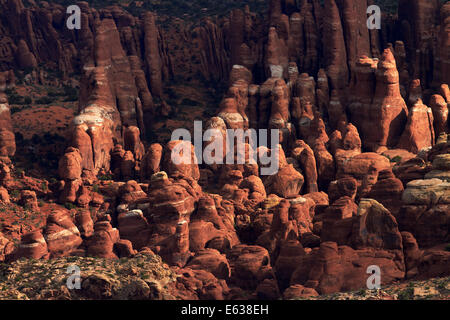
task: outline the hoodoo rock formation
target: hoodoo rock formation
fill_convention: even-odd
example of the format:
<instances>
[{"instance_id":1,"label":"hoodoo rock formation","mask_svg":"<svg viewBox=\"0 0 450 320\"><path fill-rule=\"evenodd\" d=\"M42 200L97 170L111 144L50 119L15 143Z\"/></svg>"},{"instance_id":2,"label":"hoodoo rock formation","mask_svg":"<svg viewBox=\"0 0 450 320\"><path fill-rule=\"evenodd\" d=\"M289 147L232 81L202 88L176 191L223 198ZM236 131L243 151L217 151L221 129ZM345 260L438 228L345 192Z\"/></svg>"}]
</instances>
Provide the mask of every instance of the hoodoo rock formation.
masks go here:
<instances>
[{"instance_id":1,"label":"hoodoo rock formation","mask_svg":"<svg viewBox=\"0 0 450 320\"><path fill-rule=\"evenodd\" d=\"M113 261L148 255L161 257L165 269L175 275L168 286L179 297L194 299L290 299L366 288L367 266L380 266L382 286L398 281L449 276L450 208L450 138L449 129L450 77L450 3L425 0L400 0L397 15L383 13L381 30L368 30L366 9L374 1L362 0L288 0L270 0L268 16L252 12L249 7L233 10L222 17L208 17L194 23L175 18L167 21L156 12L144 12L136 17L118 5L95 9L86 2L77 3L82 10L80 31L65 28L65 7L51 2L0 0L0 206L18 214L0 216L0 261L8 263L23 258L46 260L64 257L95 257ZM77 106L57 162L57 177L43 172L29 178L19 165L16 149L24 138L14 134L11 104L15 97L12 90L19 83L14 74L32 70L20 81L22 90L29 84L48 84L48 68L59 69L59 78L53 79L55 87L80 86ZM257 145L247 136L236 146L225 139L230 130L256 130ZM168 139L157 133L175 126L187 128L193 139ZM222 138L223 153L210 162L201 159ZM215 129L218 134L198 145L206 129ZM192 131L194 120L203 120L203 132ZM215 103L204 102L213 94ZM263 142L263 129L270 133ZM273 163L277 169L266 174ZM25 221L30 214L36 221Z\"/></svg>"}]
</instances>

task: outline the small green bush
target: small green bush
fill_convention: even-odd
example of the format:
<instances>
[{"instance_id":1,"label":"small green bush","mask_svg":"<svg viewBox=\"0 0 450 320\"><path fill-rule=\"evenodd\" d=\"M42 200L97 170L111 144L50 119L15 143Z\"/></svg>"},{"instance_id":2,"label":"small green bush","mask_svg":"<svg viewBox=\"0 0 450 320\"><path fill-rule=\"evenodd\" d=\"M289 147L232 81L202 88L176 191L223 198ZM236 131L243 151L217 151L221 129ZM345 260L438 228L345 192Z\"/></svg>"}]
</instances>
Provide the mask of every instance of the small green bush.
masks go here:
<instances>
[{"instance_id":1,"label":"small green bush","mask_svg":"<svg viewBox=\"0 0 450 320\"><path fill-rule=\"evenodd\" d=\"M398 299L401 300L412 300L414 296L414 288L412 287L410 287L402 291L398 294Z\"/></svg>"},{"instance_id":2,"label":"small green bush","mask_svg":"<svg viewBox=\"0 0 450 320\"><path fill-rule=\"evenodd\" d=\"M20 195L20 191L18 190L12 190L10 193L11 196L15 198L18 198Z\"/></svg>"},{"instance_id":3,"label":"small green bush","mask_svg":"<svg viewBox=\"0 0 450 320\"><path fill-rule=\"evenodd\" d=\"M36 100L36 104L43 105L45 105L53 103L56 99L54 97L46 96L44 97L42 97Z\"/></svg>"},{"instance_id":4,"label":"small green bush","mask_svg":"<svg viewBox=\"0 0 450 320\"><path fill-rule=\"evenodd\" d=\"M72 203L68 202L67 201L64 205L65 208L69 210L75 209L77 207Z\"/></svg>"},{"instance_id":5,"label":"small green bush","mask_svg":"<svg viewBox=\"0 0 450 320\"><path fill-rule=\"evenodd\" d=\"M24 98L24 104L27 104L28 105L32 103L32 101L31 97L28 96Z\"/></svg>"},{"instance_id":6,"label":"small green bush","mask_svg":"<svg viewBox=\"0 0 450 320\"><path fill-rule=\"evenodd\" d=\"M389 161L393 162L398 163L402 162L402 158L400 156L396 156Z\"/></svg>"},{"instance_id":7,"label":"small green bush","mask_svg":"<svg viewBox=\"0 0 450 320\"><path fill-rule=\"evenodd\" d=\"M9 104L14 105L12 104L19 105L25 104L24 99L24 97L14 93L8 96L8 100Z\"/></svg>"},{"instance_id":8,"label":"small green bush","mask_svg":"<svg viewBox=\"0 0 450 320\"><path fill-rule=\"evenodd\" d=\"M113 179L112 175L108 174L104 174L106 175L100 175L98 178L99 180L104 181L112 180Z\"/></svg>"}]
</instances>

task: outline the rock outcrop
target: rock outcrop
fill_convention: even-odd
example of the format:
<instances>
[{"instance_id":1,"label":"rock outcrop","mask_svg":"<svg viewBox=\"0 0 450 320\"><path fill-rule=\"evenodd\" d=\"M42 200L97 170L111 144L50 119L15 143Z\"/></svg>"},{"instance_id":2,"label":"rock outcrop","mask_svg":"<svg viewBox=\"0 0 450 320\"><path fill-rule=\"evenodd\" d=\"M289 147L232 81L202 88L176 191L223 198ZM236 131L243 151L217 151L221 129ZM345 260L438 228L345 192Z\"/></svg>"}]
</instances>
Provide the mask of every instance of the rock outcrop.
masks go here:
<instances>
[{"instance_id":1,"label":"rock outcrop","mask_svg":"<svg viewBox=\"0 0 450 320\"><path fill-rule=\"evenodd\" d=\"M366 288L368 266L380 266L382 286L398 281L448 275L449 254L443 248L449 241L450 183L449 102L449 4L422 0L400 1L397 15L383 13L381 30L367 29L367 7L374 2L363 0L270 0L268 17L250 11L248 5L220 17L208 17L196 22L145 11L135 17L119 5L95 9L80 1L82 29L74 31L65 28L65 7L54 3L10 0L1 2L0 23L0 222L0 260L72 258L101 258L113 265L153 257L172 278L165 283L137 280L135 267L119 270L139 283L137 297L158 298L168 289L176 299L291 299ZM10 115L23 107L13 106L16 83L21 93L30 85L79 86L78 109L69 126L57 169L60 181L52 179L55 168L43 171L38 160L29 171L40 179L22 173L24 152L35 152L13 133L18 119ZM96 289L99 283L112 288L118 284L105 276L90 276L83 281L83 291L102 298L107 294ZM192 137L178 137L169 142L170 130L185 127ZM230 144L228 130L244 134L243 140ZM205 120L202 132L192 132L193 120ZM202 136L207 129L217 129L210 141ZM143 10L135 3L128 6L137 12ZM53 69L59 69L58 77L50 76ZM29 215L41 222L28 223Z\"/></svg>"}]
</instances>

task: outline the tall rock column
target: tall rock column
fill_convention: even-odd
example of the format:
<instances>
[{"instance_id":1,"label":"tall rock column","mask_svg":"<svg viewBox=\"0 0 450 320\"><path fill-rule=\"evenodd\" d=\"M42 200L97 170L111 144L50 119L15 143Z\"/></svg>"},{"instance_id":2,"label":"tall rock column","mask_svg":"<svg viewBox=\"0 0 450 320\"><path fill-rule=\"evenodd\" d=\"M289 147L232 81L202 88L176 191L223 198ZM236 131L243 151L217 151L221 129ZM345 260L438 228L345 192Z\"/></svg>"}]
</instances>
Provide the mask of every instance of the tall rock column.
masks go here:
<instances>
[{"instance_id":1,"label":"tall rock column","mask_svg":"<svg viewBox=\"0 0 450 320\"><path fill-rule=\"evenodd\" d=\"M380 151L379 148L393 147L397 145L398 139L402 133L405 125L408 112L407 106L400 92L399 78L399 74L396 68L396 62L391 49L385 49L381 59L378 63L376 74L376 81L377 79L375 94L370 110L369 120L373 127L370 135L366 136L364 141L367 147L375 151Z\"/></svg>"},{"instance_id":2,"label":"tall rock column","mask_svg":"<svg viewBox=\"0 0 450 320\"><path fill-rule=\"evenodd\" d=\"M354 69L359 57L363 55L370 55L371 52L369 30L367 27L367 16L366 11L368 6L367 4L367 0L336 0L336 3L340 11L342 19L342 26L344 34L349 69L353 78Z\"/></svg>"},{"instance_id":3,"label":"tall rock column","mask_svg":"<svg viewBox=\"0 0 450 320\"><path fill-rule=\"evenodd\" d=\"M411 66L413 70L413 78L419 78L424 85L429 85L433 78L433 73L434 69L432 64L434 55L436 54L433 42L433 34L438 32L439 20L439 9L441 5L439 0L399 0L399 6L398 13L402 28L401 33L404 38L407 51L410 56L410 61L414 62Z\"/></svg>"},{"instance_id":4,"label":"tall rock column","mask_svg":"<svg viewBox=\"0 0 450 320\"><path fill-rule=\"evenodd\" d=\"M13 131L11 119L11 115L10 111L7 97L4 92L8 86L11 86L11 72L6 72L0 73L0 157L9 157L14 156L16 150L15 137Z\"/></svg>"},{"instance_id":5,"label":"tall rock column","mask_svg":"<svg viewBox=\"0 0 450 320\"><path fill-rule=\"evenodd\" d=\"M162 64L159 50L158 39L158 32L155 21L155 17L153 13L147 12L144 16L144 33L145 59L147 66L150 85L151 89L151 93L155 96L160 97L162 96Z\"/></svg>"},{"instance_id":6,"label":"tall rock column","mask_svg":"<svg viewBox=\"0 0 450 320\"><path fill-rule=\"evenodd\" d=\"M350 89L351 94L348 109L350 116L350 120L358 129L363 139L372 134L372 130L370 124L370 110L375 90L375 73L377 66L377 61L366 56L362 56L355 65L355 76Z\"/></svg>"},{"instance_id":7,"label":"tall rock column","mask_svg":"<svg viewBox=\"0 0 450 320\"><path fill-rule=\"evenodd\" d=\"M450 3L448 2L442 6L441 11L441 20L439 29L438 40L438 51L436 59L436 64L434 78L435 82L439 82L436 84L445 83L450 84Z\"/></svg>"},{"instance_id":8,"label":"tall rock column","mask_svg":"<svg viewBox=\"0 0 450 320\"><path fill-rule=\"evenodd\" d=\"M338 90L339 93L344 90L348 82L348 77L347 54L345 45L345 41L342 24L341 23L341 17L337 6L335 0L325 0L325 6L328 10L325 10L324 23L323 29L324 34L323 41L324 61L327 74L330 80L330 85L331 89Z\"/></svg>"}]
</instances>

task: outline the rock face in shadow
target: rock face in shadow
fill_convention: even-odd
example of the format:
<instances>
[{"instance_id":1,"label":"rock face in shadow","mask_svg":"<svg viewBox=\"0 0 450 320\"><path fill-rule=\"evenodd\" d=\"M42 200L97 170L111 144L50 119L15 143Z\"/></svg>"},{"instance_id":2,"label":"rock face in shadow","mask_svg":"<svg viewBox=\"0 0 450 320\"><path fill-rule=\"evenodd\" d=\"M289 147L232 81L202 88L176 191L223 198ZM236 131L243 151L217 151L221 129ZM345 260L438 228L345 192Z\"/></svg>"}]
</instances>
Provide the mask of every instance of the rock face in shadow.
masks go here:
<instances>
[{"instance_id":1,"label":"rock face in shadow","mask_svg":"<svg viewBox=\"0 0 450 320\"><path fill-rule=\"evenodd\" d=\"M368 266L379 266L383 285L399 281L449 275L449 255L444 248L449 239L450 185L450 148L448 114L450 91L448 85L449 5L427 0L400 1L398 15L383 14L381 30L368 30L366 9L371 0L271 0L267 17L250 11L248 5L219 17L208 17L196 22L175 18L169 20L151 11L135 17L118 5L95 9L80 1L82 29L73 32L65 29L65 7L53 3L7 0L0 15L0 226L0 261L8 262L22 258L47 259L74 257L96 257L112 263L157 255L173 278L162 284L140 279L140 293L147 298L167 290L180 299L265 299L296 298L366 288ZM21 82L25 85L40 84L50 65L62 73L53 83L57 88L69 83L73 74L80 73L73 85L79 85L78 107L69 127L63 153L58 155L58 180L42 169L38 177L28 177L15 157L17 153L10 104L17 74L32 70ZM230 130L246 130L252 128L258 130L255 142L247 135L237 147L225 140ZM216 135L201 145L190 121L203 120L202 130L216 129ZM191 138L166 139L162 131L174 127L186 126ZM95 289L108 281L92 276L82 282L93 296L104 297ZM137 268L122 270L127 278L136 276ZM221 147L210 152L213 162L201 161L213 147ZM29 216L40 221L27 224Z\"/></svg>"},{"instance_id":2,"label":"rock face in shadow","mask_svg":"<svg viewBox=\"0 0 450 320\"><path fill-rule=\"evenodd\" d=\"M10 107L8 102L8 98L5 92L6 89L10 89L14 87L14 73L12 71L0 72L0 156L5 157L13 157L16 151L15 136L13 132L11 117Z\"/></svg>"}]
</instances>

